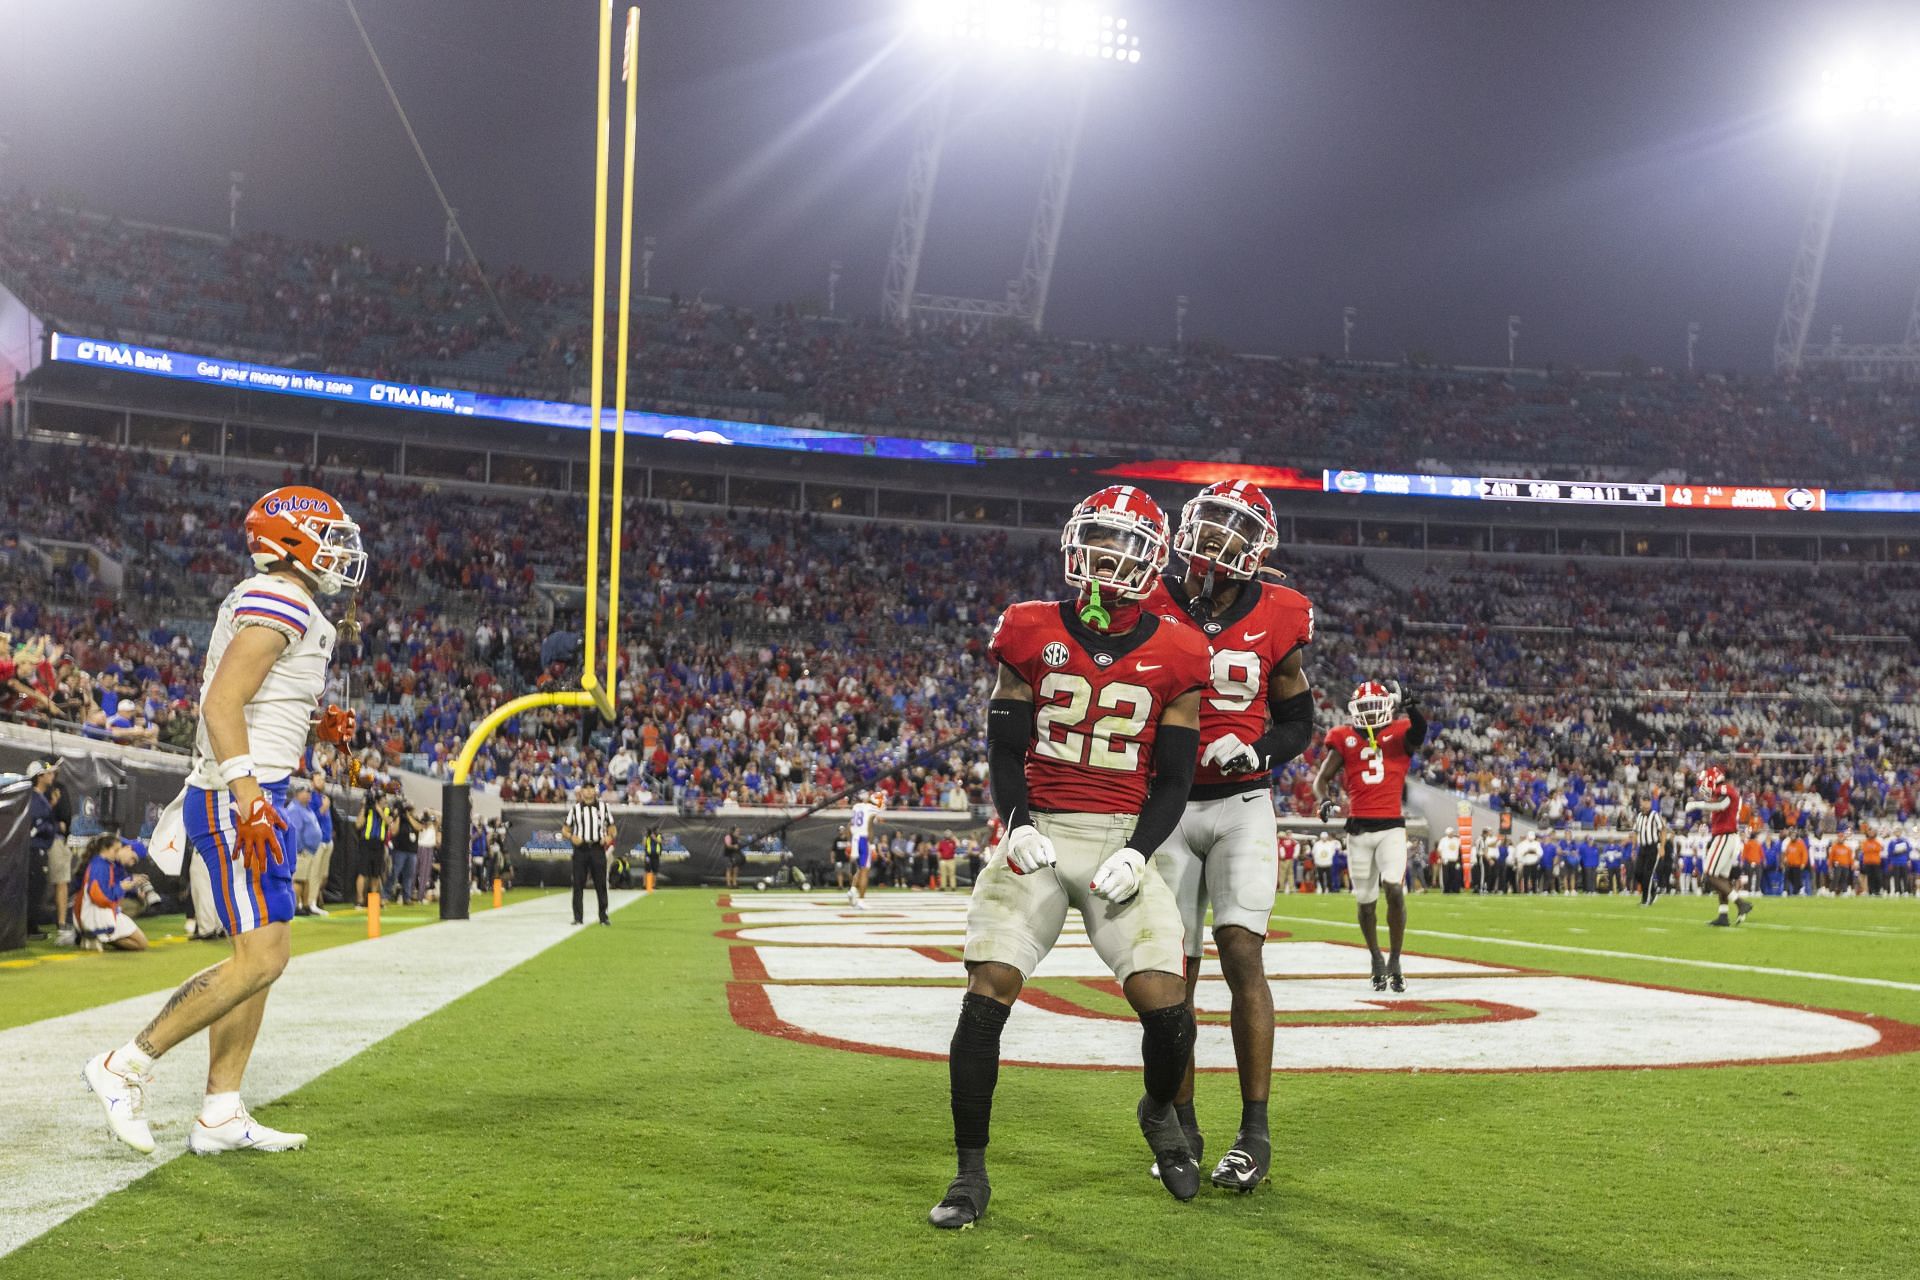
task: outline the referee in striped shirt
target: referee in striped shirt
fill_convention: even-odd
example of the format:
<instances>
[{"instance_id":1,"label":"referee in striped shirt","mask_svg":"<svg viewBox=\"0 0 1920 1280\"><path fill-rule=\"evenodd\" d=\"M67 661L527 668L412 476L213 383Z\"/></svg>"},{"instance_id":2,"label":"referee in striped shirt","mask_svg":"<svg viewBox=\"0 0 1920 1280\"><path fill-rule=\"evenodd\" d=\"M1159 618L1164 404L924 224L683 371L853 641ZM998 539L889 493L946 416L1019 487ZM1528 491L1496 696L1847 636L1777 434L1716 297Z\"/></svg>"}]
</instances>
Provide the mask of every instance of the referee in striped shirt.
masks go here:
<instances>
[{"instance_id":1,"label":"referee in striped shirt","mask_svg":"<svg viewBox=\"0 0 1920 1280\"><path fill-rule=\"evenodd\" d=\"M1667 821L1653 806L1653 795L1644 792L1639 798L1639 807L1634 824L1637 853L1635 875L1641 887L1641 906L1651 906L1658 895L1660 878L1664 871L1670 835Z\"/></svg>"},{"instance_id":2,"label":"referee in striped shirt","mask_svg":"<svg viewBox=\"0 0 1920 1280\"><path fill-rule=\"evenodd\" d=\"M572 845L572 896L573 924L583 924L583 892L590 872L596 889L600 925L609 925L608 906L608 852L615 842L617 830L613 816L594 785L588 784L579 789L575 802L568 809L562 834Z\"/></svg>"}]
</instances>

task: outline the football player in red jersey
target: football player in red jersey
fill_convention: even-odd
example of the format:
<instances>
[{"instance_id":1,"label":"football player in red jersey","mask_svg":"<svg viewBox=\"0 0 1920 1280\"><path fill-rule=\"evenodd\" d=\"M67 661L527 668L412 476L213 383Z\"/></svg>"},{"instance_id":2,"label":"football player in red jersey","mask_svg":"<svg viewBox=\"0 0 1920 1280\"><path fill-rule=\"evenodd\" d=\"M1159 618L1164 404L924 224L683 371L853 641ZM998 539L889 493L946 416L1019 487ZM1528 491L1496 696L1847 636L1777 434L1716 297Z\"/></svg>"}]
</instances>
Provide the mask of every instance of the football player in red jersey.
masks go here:
<instances>
[{"instance_id":1,"label":"football player in red jersey","mask_svg":"<svg viewBox=\"0 0 1920 1280\"><path fill-rule=\"evenodd\" d=\"M1267 1177L1271 1156L1267 1111L1272 1076L1273 1008L1262 952L1275 896L1277 846L1271 772L1303 751L1312 737L1314 705L1302 664L1313 635L1314 609L1306 596L1262 575L1279 576L1263 564L1279 540L1272 505L1259 488L1244 481L1225 481L1207 486L1184 506L1174 548L1185 566L1163 576L1146 602L1148 609L1199 629L1209 646L1209 679L1200 704L1201 757L1182 821L1154 858L1182 911L1190 1002L1200 975L1208 907L1223 974L1231 992L1231 1029L1243 1101L1237 1140L1211 1173L1214 1185L1250 1193ZM1197 1159L1204 1145L1193 1109L1191 1065L1175 1105Z\"/></svg>"},{"instance_id":2,"label":"football player in red jersey","mask_svg":"<svg viewBox=\"0 0 1920 1280\"><path fill-rule=\"evenodd\" d=\"M1094 949L1114 973L1142 1023L1145 1090L1136 1114L1168 1190L1182 1201L1197 1195L1201 1174L1172 1107L1196 1038L1194 1014L1185 997L1180 913L1167 886L1146 859L1179 822L1198 756L1199 700L1208 676L1208 652L1197 633L1141 608L1169 552L1165 517L1149 496L1131 486L1112 486L1077 505L1060 541L1074 599L1015 603L1002 615L989 646L1000 667L989 705L988 742L994 808L1007 830L970 897L964 958L969 979L950 1053L950 1088L959 1173L928 1218L936 1227L967 1228L985 1212L990 1192L985 1162L1001 1032L1024 983L1052 948L1071 909L1079 912Z\"/></svg>"},{"instance_id":3,"label":"football player in red jersey","mask_svg":"<svg viewBox=\"0 0 1920 1280\"><path fill-rule=\"evenodd\" d=\"M1371 955L1373 989L1405 992L1400 962L1406 923L1404 883L1408 861L1402 794L1412 755L1424 740L1428 724L1415 696L1401 691L1397 682L1366 681L1357 686L1347 706L1352 723L1329 731L1325 740L1327 749L1313 781L1323 822L1329 819L1337 805L1327 794L1335 773L1344 771L1343 784L1349 799L1347 824L1350 881L1357 905L1358 920ZM1383 958L1377 939L1376 903L1383 890L1388 902L1389 955Z\"/></svg>"},{"instance_id":4,"label":"football player in red jersey","mask_svg":"<svg viewBox=\"0 0 1920 1280\"><path fill-rule=\"evenodd\" d=\"M1708 813L1710 837L1704 864L1704 883L1719 897L1719 911L1709 925L1719 927L1741 924L1753 908L1747 896L1736 884L1733 877L1739 868L1742 844L1738 829L1740 795L1719 766L1709 766L1701 772L1698 785L1700 794L1686 805L1687 813L1699 811ZM1730 901L1737 909L1730 922L1728 908Z\"/></svg>"}]
</instances>

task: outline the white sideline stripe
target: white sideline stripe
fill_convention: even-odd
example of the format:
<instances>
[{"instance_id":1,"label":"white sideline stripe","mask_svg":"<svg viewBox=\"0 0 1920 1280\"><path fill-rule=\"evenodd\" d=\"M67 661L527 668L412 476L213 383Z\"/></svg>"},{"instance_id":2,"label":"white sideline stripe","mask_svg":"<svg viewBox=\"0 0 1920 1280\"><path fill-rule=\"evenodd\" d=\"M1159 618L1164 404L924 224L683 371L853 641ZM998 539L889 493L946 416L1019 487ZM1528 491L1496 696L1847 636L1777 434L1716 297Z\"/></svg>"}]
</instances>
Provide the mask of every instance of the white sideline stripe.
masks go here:
<instances>
[{"instance_id":1,"label":"white sideline stripe","mask_svg":"<svg viewBox=\"0 0 1920 1280\"><path fill-rule=\"evenodd\" d=\"M1646 961L1663 964L1870 986L1920 993L1920 984L1874 978L1688 958L1579 947L1506 938L1471 935L1409 928L1406 934L1456 941L1499 945L1596 957ZM1316 918L1274 915L1271 919L1336 928L1349 924L1357 930L1357 922L1330 921Z\"/></svg>"},{"instance_id":2,"label":"white sideline stripe","mask_svg":"<svg viewBox=\"0 0 1920 1280\"><path fill-rule=\"evenodd\" d=\"M127 1041L171 995L170 988L0 1032L0 1258L183 1153L187 1130L197 1114L207 1066L207 1039L198 1033L162 1060L147 1110L159 1146L154 1156L140 1156L109 1135L101 1108L80 1077L89 1057ZM295 957L274 987L244 1090L250 1105L263 1107L536 955L573 933L569 897L562 892L478 914L464 924L434 924ZM616 911L644 895L617 890L609 904ZM271 1161L304 1157L244 1154L222 1158ZM210 962L228 953L209 948Z\"/></svg>"},{"instance_id":3,"label":"white sideline stripe","mask_svg":"<svg viewBox=\"0 0 1920 1280\"><path fill-rule=\"evenodd\" d=\"M1743 928L1857 937L1906 943L1920 942L1920 931L1892 926L1877 926L1865 925L1854 928L1749 920ZM1540 918L1569 918L1559 913L1559 908L1543 904L1536 906L1514 903L1502 906L1502 911L1525 912ZM1600 918L1625 922L1641 921L1644 917L1628 912L1595 911L1582 913L1577 918L1587 919ZM1430 908L1436 913L1459 919L1465 913L1444 908Z\"/></svg>"}]
</instances>

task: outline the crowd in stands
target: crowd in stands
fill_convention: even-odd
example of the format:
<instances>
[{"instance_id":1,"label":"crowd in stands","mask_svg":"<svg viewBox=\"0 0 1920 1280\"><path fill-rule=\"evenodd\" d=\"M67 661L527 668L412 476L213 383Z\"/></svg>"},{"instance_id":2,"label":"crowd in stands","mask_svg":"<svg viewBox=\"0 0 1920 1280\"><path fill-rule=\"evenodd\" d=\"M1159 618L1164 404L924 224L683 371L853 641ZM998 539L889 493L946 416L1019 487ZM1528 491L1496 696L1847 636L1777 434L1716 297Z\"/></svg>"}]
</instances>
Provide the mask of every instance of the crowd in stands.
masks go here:
<instances>
[{"instance_id":1,"label":"crowd in stands","mask_svg":"<svg viewBox=\"0 0 1920 1280\"><path fill-rule=\"evenodd\" d=\"M1525 567L1435 555L1423 572L1390 574L1355 554L1312 554L1288 566L1318 607L1319 633L1309 663L1325 726L1338 722L1357 679L1391 677L1426 690L1432 727L1415 776L1549 827L1621 827L1639 790L1685 794L1688 771L1707 759L1729 761L1761 827L1828 830L1913 813L1920 798L1914 750L1920 719L1913 655L1920 575L1909 569L1774 572L1671 564L1653 568ZM1048 540L1005 534L634 504L626 515L617 721L552 708L520 717L482 751L474 776L515 802L562 799L582 780L604 781L615 803L662 803L701 813L724 805L806 805L876 781L896 804L961 811L987 799L979 713L991 681L986 634L1005 603L1058 591L1057 553ZM0 460L21 481L0 494L0 685L14 713L68 720L93 737L188 746L210 608L246 569L236 527L262 482L132 451L15 443ZM449 494L376 478L322 475L364 523L373 568L356 604L361 637L343 647L336 674L362 713L362 760L376 772L396 763L443 775L474 722L509 696L578 679L579 619L583 509L573 498ZM22 538L52 527L122 557L128 585L117 599L97 582L62 581L31 561ZM1310 813L1312 753L1281 773L1283 804Z\"/></svg>"},{"instance_id":2,"label":"crowd in stands","mask_svg":"<svg viewBox=\"0 0 1920 1280\"><path fill-rule=\"evenodd\" d=\"M779 306L763 313L672 298L644 298L633 312L632 392L643 407L739 420L940 436L997 445L1174 456L1233 456L1260 463L1384 469L1879 487L1920 483L1920 386L1763 377L1453 369L1410 360L1393 365L1239 356L1205 343L1174 350L1040 337L1017 329L924 327L908 333ZM0 202L0 276L48 321L100 335L266 357L325 370L560 398L577 397L585 385L591 310L587 285L507 268L490 276L499 309L471 269L387 260L354 243L297 242L258 232L234 239L151 228L61 209L23 196Z\"/></svg>"}]
</instances>

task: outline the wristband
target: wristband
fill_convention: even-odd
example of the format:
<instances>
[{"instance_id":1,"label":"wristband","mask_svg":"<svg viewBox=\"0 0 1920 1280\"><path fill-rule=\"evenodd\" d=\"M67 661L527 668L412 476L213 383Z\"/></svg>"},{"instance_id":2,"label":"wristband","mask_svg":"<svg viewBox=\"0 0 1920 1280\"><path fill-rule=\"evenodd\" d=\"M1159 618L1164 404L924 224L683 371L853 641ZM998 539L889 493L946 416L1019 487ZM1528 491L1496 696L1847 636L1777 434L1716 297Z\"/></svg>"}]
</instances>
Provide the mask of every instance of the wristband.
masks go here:
<instances>
[{"instance_id":1,"label":"wristband","mask_svg":"<svg viewBox=\"0 0 1920 1280\"><path fill-rule=\"evenodd\" d=\"M229 786L240 777L251 776L255 770L254 763L250 755L242 754L218 762L219 779L222 786Z\"/></svg>"}]
</instances>

